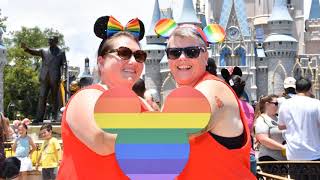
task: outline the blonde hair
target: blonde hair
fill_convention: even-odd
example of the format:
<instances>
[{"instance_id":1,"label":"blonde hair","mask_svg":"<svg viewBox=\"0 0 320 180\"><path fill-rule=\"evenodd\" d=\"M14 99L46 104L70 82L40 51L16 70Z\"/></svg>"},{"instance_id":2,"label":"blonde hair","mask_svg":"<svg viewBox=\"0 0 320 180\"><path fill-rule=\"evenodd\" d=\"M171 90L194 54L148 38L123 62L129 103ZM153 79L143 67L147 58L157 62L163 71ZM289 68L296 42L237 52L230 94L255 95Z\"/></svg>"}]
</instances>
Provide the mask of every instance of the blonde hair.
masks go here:
<instances>
[{"instance_id":1,"label":"blonde hair","mask_svg":"<svg viewBox=\"0 0 320 180\"><path fill-rule=\"evenodd\" d=\"M204 39L202 38L200 34L197 30L196 27L188 26L182 26L177 28L172 32L172 33L169 38L170 40L173 37L190 38L192 38L198 41L199 41L201 46L206 47L206 43ZM169 47L169 43L168 42L167 47Z\"/></svg>"}]
</instances>

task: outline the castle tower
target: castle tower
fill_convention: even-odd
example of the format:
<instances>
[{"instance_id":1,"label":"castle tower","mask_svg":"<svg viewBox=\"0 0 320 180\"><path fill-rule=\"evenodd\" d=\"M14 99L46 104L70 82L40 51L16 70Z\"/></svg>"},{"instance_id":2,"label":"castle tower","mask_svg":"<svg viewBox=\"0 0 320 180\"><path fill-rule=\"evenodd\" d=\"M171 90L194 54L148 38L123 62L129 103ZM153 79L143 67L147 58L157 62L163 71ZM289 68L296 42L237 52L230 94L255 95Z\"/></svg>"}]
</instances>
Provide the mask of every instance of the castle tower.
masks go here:
<instances>
[{"instance_id":1,"label":"castle tower","mask_svg":"<svg viewBox=\"0 0 320 180\"><path fill-rule=\"evenodd\" d=\"M182 11L180 16L178 20L176 20L177 24L192 24L196 25L201 26L201 23L197 16L195 9L193 5L193 1L191 0L183 0L183 2Z\"/></svg>"},{"instance_id":2,"label":"castle tower","mask_svg":"<svg viewBox=\"0 0 320 180\"><path fill-rule=\"evenodd\" d=\"M284 79L288 76L292 76L292 70L295 62L295 58L297 50L297 40L292 36L292 32L293 20L291 17L287 8L287 4L286 0L277 0L274 5L271 16L268 20L268 26L270 30L270 33L264 42L265 52L267 57L268 75L268 83L261 87L262 88L268 87L268 94L281 94L283 91L283 83Z\"/></svg>"},{"instance_id":3,"label":"castle tower","mask_svg":"<svg viewBox=\"0 0 320 180\"><path fill-rule=\"evenodd\" d=\"M85 61L84 72L82 74L79 81L80 86L83 87L90 85L93 83L93 76L90 71L89 62L89 58L87 57L86 56Z\"/></svg>"},{"instance_id":4,"label":"castle tower","mask_svg":"<svg viewBox=\"0 0 320 180\"><path fill-rule=\"evenodd\" d=\"M255 67L255 59L254 46L255 42L248 24L247 19L246 10L244 0L223 0L223 1L219 23L225 30L227 35L225 41L222 43L218 43L211 45L212 53L212 57L214 58L218 68L217 71L219 75L222 68L227 68L231 66L236 66L240 67L243 73L243 77L242 78L246 80L246 84L245 91L250 101L254 101L257 97L256 93L257 89L255 77L256 72Z\"/></svg>"},{"instance_id":5,"label":"castle tower","mask_svg":"<svg viewBox=\"0 0 320 180\"><path fill-rule=\"evenodd\" d=\"M305 48L306 54L320 54L320 8L319 1L317 0L312 0L312 2L309 17L306 21L305 43Z\"/></svg>"},{"instance_id":6,"label":"castle tower","mask_svg":"<svg viewBox=\"0 0 320 180\"><path fill-rule=\"evenodd\" d=\"M3 44L2 41L2 37L3 31L1 27L0 28L0 112L3 112L4 110L3 103L4 91L3 86L4 88L3 83L4 85L3 80L4 76L3 75L4 67L7 62L6 53L6 49Z\"/></svg>"},{"instance_id":7,"label":"castle tower","mask_svg":"<svg viewBox=\"0 0 320 180\"><path fill-rule=\"evenodd\" d=\"M305 19L304 12L305 6L304 8L305 1L297 0L286 0L287 4L288 10L290 14L293 19L293 29L292 36L299 42L297 48L297 55L300 55L305 53L304 35L305 35Z\"/></svg>"},{"instance_id":8,"label":"castle tower","mask_svg":"<svg viewBox=\"0 0 320 180\"><path fill-rule=\"evenodd\" d=\"M205 5L203 5L203 9L202 10L200 6L201 6L200 0L197 0L196 3L196 11L197 17L200 21L202 29L203 28L207 26L205 12Z\"/></svg>"},{"instance_id":9,"label":"castle tower","mask_svg":"<svg viewBox=\"0 0 320 180\"><path fill-rule=\"evenodd\" d=\"M158 0L155 0L151 24L150 23L150 28L146 35L146 43L147 44L142 47L147 53L147 59L145 63L145 84L147 89L156 89L160 98L160 92L162 84L162 79L160 69L160 62L163 57L164 57L165 51L165 45L166 39L163 38L155 33L154 28L157 22L161 18L159 4Z\"/></svg>"},{"instance_id":10,"label":"castle tower","mask_svg":"<svg viewBox=\"0 0 320 180\"><path fill-rule=\"evenodd\" d=\"M218 23L219 21L222 9L222 6L223 0L207 0L207 3L206 16L208 24L213 23Z\"/></svg>"}]
</instances>

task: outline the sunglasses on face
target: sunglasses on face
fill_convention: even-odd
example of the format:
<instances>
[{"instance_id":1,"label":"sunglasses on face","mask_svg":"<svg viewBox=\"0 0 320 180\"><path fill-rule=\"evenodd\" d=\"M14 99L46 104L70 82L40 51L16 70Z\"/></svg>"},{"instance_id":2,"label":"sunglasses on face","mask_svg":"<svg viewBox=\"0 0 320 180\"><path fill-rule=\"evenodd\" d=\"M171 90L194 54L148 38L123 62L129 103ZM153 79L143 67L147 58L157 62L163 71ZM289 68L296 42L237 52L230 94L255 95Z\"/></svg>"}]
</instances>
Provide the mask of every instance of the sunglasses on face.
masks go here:
<instances>
[{"instance_id":1,"label":"sunglasses on face","mask_svg":"<svg viewBox=\"0 0 320 180\"><path fill-rule=\"evenodd\" d=\"M198 58L200 54L201 51L204 52L206 51L205 47L193 46L192 47L178 48L167 48L166 50L167 58L172 60L177 59L181 56L182 52L183 52L186 57L191 58Z\"/></svg>"},{"instance_id":2,"label":"sunglasses on face","mask_svg":"<svg viewBox=\"0 0 320 180\"><path fill-rule=\"evenodd\" d=\"M147 53L142 50L138 50L133 52L130 48L126 47L120 47L117 49L113 49L107 52L108 53L118 52L117 53L117 55L123 60L129 60L131 57L133 55L136 61L140 63L144 63L147 57Z\"/></svg>"},{"instance_id":3,"label":"sunglasses on face","mask_svg":"<svg viewBox=\"0 0 320 180\"><path fill-rule=\"evenodd\" d=\"M276 106L278 106L278 102L268 102L274 104Z\"/></svg>"}]
</instances>

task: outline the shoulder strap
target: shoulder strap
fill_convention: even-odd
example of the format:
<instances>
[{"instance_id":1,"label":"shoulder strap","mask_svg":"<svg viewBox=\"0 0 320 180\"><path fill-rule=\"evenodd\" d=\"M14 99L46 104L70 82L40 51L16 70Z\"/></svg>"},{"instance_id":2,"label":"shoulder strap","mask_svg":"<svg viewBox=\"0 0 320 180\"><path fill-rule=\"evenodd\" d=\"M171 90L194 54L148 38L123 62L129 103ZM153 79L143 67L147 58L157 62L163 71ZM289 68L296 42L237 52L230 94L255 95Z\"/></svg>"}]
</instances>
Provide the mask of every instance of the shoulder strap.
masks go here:
<instances>
[{"instance_id":1,"label":"shoulder strap","mask_svg":"<svg viewBox=\"0 0 320 180\"><path fill-rule=\"evenodd\" d=\"M272 126L271 127L269 123L268 123L263 115L260 116L263 118L263 119L265 123L266 125L267 123L268 129L268 137L270 138L271 137L271 133L270 133Z\"/></svg>"}]
</instances>

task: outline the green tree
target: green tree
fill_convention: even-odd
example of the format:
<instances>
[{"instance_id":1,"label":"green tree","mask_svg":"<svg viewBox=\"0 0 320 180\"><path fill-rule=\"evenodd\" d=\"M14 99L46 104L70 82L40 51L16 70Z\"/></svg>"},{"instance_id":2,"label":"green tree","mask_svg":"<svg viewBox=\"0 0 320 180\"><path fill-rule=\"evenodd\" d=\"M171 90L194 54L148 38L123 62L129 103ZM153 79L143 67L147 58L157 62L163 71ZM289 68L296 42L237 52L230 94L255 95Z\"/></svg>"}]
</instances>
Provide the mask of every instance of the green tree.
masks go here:
<instances>
[{"instance_id":1,"label":"green tree","mask_svg":"<svg viewBox=\"0 0 320 180\"><path fill-rule=\"evenodd\" d=\"M66 47L64 42L63 35L57 31L52 29L44 29L43 31L38 27L30 28L22 27L21 30L9 33L9 38L4 39L5 46L7 47L7 51L8 65L5 66L4 71L4 107L6 107L5 111L11 111L9 115L12 119L13 115L11 112L18 112L22 117L26 117L33 118L36 114L38 97L39 95L39 81L38 77L39 73L39 69L41 61L41 57L32 56L27 53L20 47L21 43L26 43L27 46L31 48L43 48L48 46L48 38L54 35L59 37L59 44L61 48L68 50L68 47ZM10 109L10 104L15 104L14 109ZM7 114L10 112L6 112Z\"/></svg>"},{"instance_id":2,"label":"green tree","mask_svg":"<svg viewBox=\"0 0 320 180\"><path fill-rule=\"evenodd\" d=\"M7 19L7 17L2 17L1 8L0 10L0 27L2 27L5 31L6 27L5 22Z\"/></svg>"}]
</instances>

